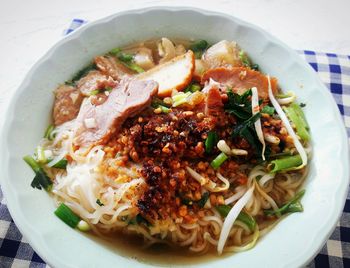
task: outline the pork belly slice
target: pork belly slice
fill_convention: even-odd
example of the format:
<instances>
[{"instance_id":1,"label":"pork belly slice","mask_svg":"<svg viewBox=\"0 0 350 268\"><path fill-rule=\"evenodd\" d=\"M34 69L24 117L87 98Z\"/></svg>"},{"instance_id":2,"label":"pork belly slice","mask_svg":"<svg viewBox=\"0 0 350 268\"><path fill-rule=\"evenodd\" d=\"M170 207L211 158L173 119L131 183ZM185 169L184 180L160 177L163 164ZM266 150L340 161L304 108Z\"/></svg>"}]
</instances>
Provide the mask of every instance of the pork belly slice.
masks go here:
<instances>
[{"instance_id":1,"label":"pork belly slice","mask_svg":"<svg viewBox=\"0 0 350 268\"><path fill-rule=\"evenodd\" d=\"M66 85L61 85L54 92L55 96L53 112L53 118L55 127L56 126L60 125L77 117L83 98L78 89L72 86Z\"/></svg>"},{"instance_id":2,"label":"pork belly slice","mask_svg":"<svg viewBox=\"0 0 350 268\"><path fill-rule=\"evenodd\" d=\"M248 68L242 67L235 67L231 68L219 67L220 68L211 69L204 73L202 77L202 82L203 84L211 78L215 81L228 87L232 88L233 92L241 94L253 87L257 87L259 97L265 100L268 100L268 82L267 77L263 74L257 71ZM271 85L274 95L277 91L277 79L271 77Z\"/></svg>"},{"instance_id":3,"label":"pork belly slice","mask_svg":"<svg viewBox=\"0 0 350 268\"><path fill-rule=\"evenodd\" d=\"M105 143L113 132L115 133L119 131L126 118L134 116L150 105L153 96L157 94L158 84L154 81L124 80L112 90L105 102L100 105L95 105L91 103L92 97L85 99L81 107L77 120L77 126L74 139L74 145L82 147L87 147L93 145Z\"/></svg>"},{"instance_id":4,"label":"pork belly slice","mask_svg":"<svg viewBox=\"0 0 350 268\"><path fill-rule=\"evenodd\" d=\"M191 81L195 66L194 63L195 61L193 51L189 51L182 55L176 57L147 71L136 76L135 78L139 80L155 80L159 85L158 96L163 97L170 96L173 89L179 90L183 90Z\"/></svg>"}]
</instances>

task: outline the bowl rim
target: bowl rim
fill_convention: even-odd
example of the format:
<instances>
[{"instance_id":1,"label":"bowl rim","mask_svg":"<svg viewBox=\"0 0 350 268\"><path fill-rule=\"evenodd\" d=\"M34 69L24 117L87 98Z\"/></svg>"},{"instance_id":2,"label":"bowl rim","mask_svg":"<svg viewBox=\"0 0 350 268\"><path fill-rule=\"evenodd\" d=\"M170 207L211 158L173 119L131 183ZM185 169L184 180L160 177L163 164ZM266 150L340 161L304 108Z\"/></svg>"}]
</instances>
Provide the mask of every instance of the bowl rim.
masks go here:
<instances>
[{"instance_id":1,"label":"bowl rim","mask_svg":"<svg viewBox=\"0 0 350 268\"><path fill-rule=\"evenodd\" d=\"M106 23L120 16L131 14L141 14L153 11L173 11L177 12L192 11L204 16L218 16L235 21L244 26L258 30L262 33L271 41L287 50L295 59L299 63L309 70L313 80L317 81L320 87L319 90L323 91L331 101L335 121L340 128L341 140L347 148L342 151L344 174L343 172L344 180L343 184L348 186L350 181L349 172L349 143L345 127L340 113L335 102L334 98L311 67L295 51L268 32L258 26L242 20L234 16L225 13L188 6L156 6L152 7L148 7L131 9L118 12L88 23L83 25L68 35L64 36L46 51L36 62L27 73L19 86L14 92L9 102L5 115L4 123L0 137L0 149L2 153L0 156L0 166L6 176L0 176L0 181L4 196L8 201L7 205L11 215L21 233L30 243L33 248L47 264L56 267L72 267L55 256L49 248L45 248L45 243L42 243L43 238L33 237L28 229L28 223L26 219L20 212L15 196L11 194L7 168L9 160L6 154L6 150L5 137L9 130L11 116L14 112L16 102L38 67L54 53L56 49L63 44L76 38L91 27L95 25ZM343 187L343 189L338 189L339 196L337 206L332 212L333 216L327 225L327 230L324 229L323 235L319 235L313 240L314 246L309 248L300 255L298 259L293 262L294 267L298 267L306 265L316 256L335 228L339 218L342 214L348 191L348 187Z\"/></svg>"}]
</instances>

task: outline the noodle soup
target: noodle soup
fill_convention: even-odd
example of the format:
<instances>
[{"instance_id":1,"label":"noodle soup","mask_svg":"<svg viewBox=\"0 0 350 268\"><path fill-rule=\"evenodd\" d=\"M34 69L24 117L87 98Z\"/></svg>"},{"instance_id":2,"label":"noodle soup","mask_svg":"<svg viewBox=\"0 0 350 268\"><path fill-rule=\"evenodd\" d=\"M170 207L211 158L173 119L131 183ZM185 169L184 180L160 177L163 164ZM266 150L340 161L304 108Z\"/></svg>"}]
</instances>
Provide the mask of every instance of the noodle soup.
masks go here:
<instances>
[{"instance_id":1,"label":"noodle soup","mask_svg":"<svg viewBox=\"0 0 350 268\"><path fill-rule=\"evenodd\" d=\"M300 201L305 191L300 189L307 174L309 157L311 150L309 128L302 111L304 104L298 103L294 92L285 92L280 89L276 78L267 76L234 41L223 40L210 46L206 41L171 40L165 37L159 40L152 40L113 49L104 55L96 56L91 63L55 90L55 100L53 110L53 125L49 126L33 156L27 156L23 159L32 167L36 174L31 186L49 191L57 203L56 215L67 224L82 231L90 231L101 237L124 236L124 240L134 240L136 235L144 248L160 244L168 244L170 248L182 248L181 252L189 252L208 255L249 250L264 235L285 215L304 211Z\"/></svg>"}]
</instances>

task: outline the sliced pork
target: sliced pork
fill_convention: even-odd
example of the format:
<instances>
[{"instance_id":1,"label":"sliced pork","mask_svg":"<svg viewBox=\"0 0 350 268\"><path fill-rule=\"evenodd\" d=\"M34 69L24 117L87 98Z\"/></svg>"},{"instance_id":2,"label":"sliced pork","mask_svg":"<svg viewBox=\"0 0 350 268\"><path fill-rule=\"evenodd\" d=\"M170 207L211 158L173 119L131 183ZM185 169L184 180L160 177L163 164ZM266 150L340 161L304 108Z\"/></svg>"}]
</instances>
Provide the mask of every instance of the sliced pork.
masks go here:
<instances>
[{"instance_id":1,"label":"sliced pork","mask_svg":"<svg viewBox=\"0 0 350 268\"><path fill-rule=\"evenodd\" d=\"M116 82L110 76L103 74L99 71L90 71L87 75L82 78L77 82L77 86L81 93L86 96L90 96L93 91L98 90L105 89L106 87L110 87L112 88L116 86Z\"/></svg>"},{"instance_id":2,"label":"sliced pork","mask_svg":"<svg viewBox=\"0 0 350 268\"><path fill-rule=\"evenodd\" d=\"M79 146L86 147L91 145L105 143L111 134L117 132L126 119L136 115L149 105L153 96L157 94L158 84L154 81L123 80L109 95L106 101L100 105L95 105L91 103L91 97L84 100L77 119L77 129L75 135L74 144Z\"/></svg>"},{"instance_id":3,"label":"sliced pork","mask_svg":"<svg viewBox=\"0 0 350 268\"><path fill-rule=\"evenodd\" d=\"M56 126L60 125L77 117L83 98L78 89L72 86L64 85L60 85L55 91L55 98L53 111L53 115L54 123Z\"/></svg>"},{"instance_id":4,"label":"sliced pork","mask_svg":"<svg viewBox=\"0 0 350 268\"><path fill-rule=\"evenodd\" d=\"M221 84L225 85L232 88L235 93L241 94L253 87L257 87L259 97L266 100L268 99L268 82L267 77L263 74L257 71L253 70L249 68L241 67L237 67L229 68L221 67L219 68L211 69L204 73L202 77L202 83L208 82L210 78ZM277 81L275 78L271 78L271 85L274 95L277 91Z\"/></svg>"},{"instance_id":5,"label":"sliced pork","mask_svg":"<svg viewBox=\"0 0 350 268\"><path fill-rule=\"evenodd\" d=\"M95 57L95 63L98 69L104 74L111 77L115 80L119 81L124 78L135 74L135 72L131 70L127 67L115 59L115 57L109 56L99 56Z\"/></svg>"}]
</instances>

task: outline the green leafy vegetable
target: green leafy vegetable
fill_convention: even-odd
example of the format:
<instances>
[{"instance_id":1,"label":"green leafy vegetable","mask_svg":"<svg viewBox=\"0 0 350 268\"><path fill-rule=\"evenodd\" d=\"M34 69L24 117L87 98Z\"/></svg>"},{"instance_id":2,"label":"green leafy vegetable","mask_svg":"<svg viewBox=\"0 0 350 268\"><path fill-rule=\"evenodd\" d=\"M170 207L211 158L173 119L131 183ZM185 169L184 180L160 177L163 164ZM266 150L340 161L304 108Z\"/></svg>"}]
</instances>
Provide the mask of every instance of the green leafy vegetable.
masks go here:
<instances>
[{"instance_id":1,"label":"green leafy vegetable","mask_svg":"<svg viewBox=\"0 0 350 268\"><path fill-rule=\"evenodd\" d=\"M197 201L198 206L202 208L204 207L209 198L209 192L205 192L204 194L203 192L201 199Z\"/></svg>"},{"instance_id":2,"label":"green leafy vegetable","mask_svg":"<svg viewBox=\"0 0 350 268\"><path fill-rule=\"evenodd\" d=\"M287 213L302 212L303 210L302 204L300 202L301 199L305 193L305 190L302 190L296 194L292 199L277 210L276 211L272 210L264 210L265 215L278 215L276 216L287 214Z\"/></svg>"},{"instance_id":3,"label":"green leafy vegetable","mask_svg":"<svg viewBox=\"0 0 350 268\"><path fill-rule=\"evenodd\" d=\"M36 188L40 190L43 188L47 191L51 191L52 187L52 182L45 172L37 162L29 155L28 155L24 157L23 156L24 161L30 166L35 173L35 176L32 182L31 183L31 187Z\"/></svg>"},{"instance_id":4,"label":"green leafy vegetable","mask_svg":"<svg viewBox=\"0 0 350 268\"><path fill-rule=\"evenodd\" d=\"M261 111L261 113L270 114L268 115L273 115L275 111L274 107L272 107L267 105L263 107Z\"/></svg>"},{"instance_id":5,"label":"green leafy vegetable","mask_svg":"<svg viewBox=\"0 0 350 268\"><path fill-rule=\"evenodd\" d=\"M218 135L215 131L212 131L208 132L208 135L205 141L205 145L206 153L211 154L213 150L217 143L219 139Z\"/></svg>"},{"instance_id":6,"label":"green leafy vegetable","mask_svg":"<svg viewBox=\"0 0 350 268\"><path fill-rule=\"evenodd\" d=\"M68 163L67 159L64 158L62 159L54 165L51 167L62 169L66 169L66 167Z\"/></svg>"},{"instance_id":7,"label":"green leafy vegetable","mask_svg":"<svg viewBox=\"0 0 350 268\"><path fill-rule=\"evenodd\" d=\"M218 169L228 158L228 157L225 153L221 152L211 163L211 165L214 169Z\"/></svg>"},{"instance_id":8,"label":"green leafy vegetable","mask_svg":"<svg viewBox=\"0 0 350 268\"><path fill-rule=\"evenodd\" d=\"M250 96L252 96L252 91L248 90L241 95L232 92L232 90L228 90L227 93L228 97L228 101L225 105L224 107L227 112L234 115L240 119L245 120L247 120L252 114L252 110Z\"/></svg>"},{"instance_id":9,"label":"green leafy vegetable","mask_svg":"<svg viewBox=\"0 0 350 268\"><path fill-rule=\"evenodd\" d=\"M200 40L190 45L189 49L193 51L196 59L200 59L205 50L210 46L206 40Z\"/></svg>"},{"instance_id":10,"label":"green leafy vegetable","mask_svg":"<svg viewBox=\"0 0 350 268\"><path fill-rule=\"evenodd\" d=\"M302 160L300 156L301 155L292 155L294 156L290 156L278 159L271 161L269 165L267 166L272 170L269 172L274 173L282 171L287 171L291 169L292 168L300 166L302 164Z\"/></svg>"},{"instance_id":11,"label":"green leafy vegetable","mask_svg":"<svg viewBox=\"0 0 350 268\"><path fill-rule=\"evenodd\" d=\"M58 217L64 222L68 225L73 228L76 228L81 219L66 205L63 203L55 210L54 214Z\"/></svg>"},{"instance_id":12,"label":"green leafy vegetable","mask_svg":"<svg viewBox=\"0 0 350 268\"><path fill-rule=\"evenodd\" d=\"M248 226L248 228L252 231L254 231L256 227L256 222L254 218L250 215L242 211L241 211L238 216L236 220L243 222L244 224ZM215 207L222 217L227 217L231 209L231 206L225 205L220 205Z\"/></svg>"},{"instance_id":13,"label":"green leafy vegetable","mask_svg":"<svg viewBox=\"0 0 350 268\"><path fill-rule=\"evenodd\" d=\"M245 139L255 150L259 155L262 149L262 148L261 144L257 136L254 126L255 121L259 119L261 115L262 114L258 113L249 118L245 121L241 123L234 127L232 134L232 137L240 137Z\"/></svg>"},{"instance_id":14,"label":"green leafy vegetable","mask_svg":"<svg viewBox=\"0 0 350 268\"><path fill-rule=\"evenodd\" d=\"M232 92L232 90L228 90L227 94L228 96L228 101L224 107L226 112L230 113L237 117L237 125L234 126L232 134L232 138L239 137L244 138L252 147L254 149L257 156L261 156L262 146L260 141L256 133L254 125L255 121L259 119L262 113L257 113L254 115L252 115L252 111L251 100L252 91L248 90L241 95ZM267 145L265 157L268 158L270 149Z\"/></svg>"}]
</instances>

